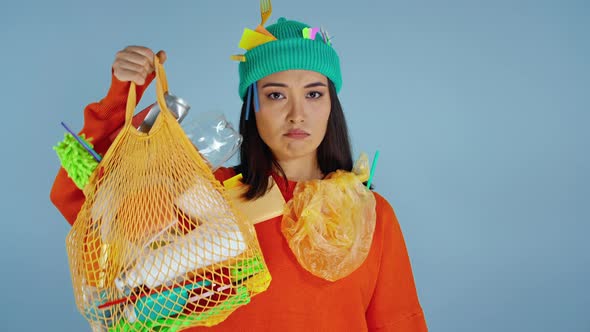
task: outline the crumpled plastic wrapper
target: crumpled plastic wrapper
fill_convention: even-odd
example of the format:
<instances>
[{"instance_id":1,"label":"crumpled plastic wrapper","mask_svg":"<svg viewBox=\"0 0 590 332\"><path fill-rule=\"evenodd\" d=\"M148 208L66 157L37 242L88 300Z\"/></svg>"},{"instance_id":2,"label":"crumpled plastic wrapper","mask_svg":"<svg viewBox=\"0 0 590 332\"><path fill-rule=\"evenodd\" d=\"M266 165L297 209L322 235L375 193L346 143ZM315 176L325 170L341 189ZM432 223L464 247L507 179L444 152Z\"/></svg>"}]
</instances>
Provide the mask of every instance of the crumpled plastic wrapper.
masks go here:
<instances>
[{"instance_id":1,"label":"crumpled plastic wrapper","mask_svg":"<svg viewBox=\"0 0 590 332\"><path fill-rule=\"evenodd\" d=\"M335 281L347 276L359 267L365 260L369 252L371 245L376 222L375 199L373 194L362 182L367 180L369 175L368 158L363 153L355 165L353 172L337 171L328 175L325 179L298 183L294 191L294 197L286 206L282 222L282 231L291 249L301 266L314 275L329 281Z\"/></svg>"}]
</instances>

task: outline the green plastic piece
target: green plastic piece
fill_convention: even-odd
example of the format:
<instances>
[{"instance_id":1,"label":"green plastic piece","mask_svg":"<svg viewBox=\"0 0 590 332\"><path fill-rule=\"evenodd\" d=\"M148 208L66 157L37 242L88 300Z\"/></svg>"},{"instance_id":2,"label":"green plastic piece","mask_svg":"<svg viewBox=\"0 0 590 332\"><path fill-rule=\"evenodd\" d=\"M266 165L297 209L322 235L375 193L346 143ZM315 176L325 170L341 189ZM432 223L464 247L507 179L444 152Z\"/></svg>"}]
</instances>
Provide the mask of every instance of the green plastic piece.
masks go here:
<instances>
[{"instance_id":1,"label":"green plastic piece","mask_svg":"<svg viewBox=\"0 0 590 332\"><path fill-rule=\"evenodd\" d=\"M247 304L250 302L250 296L247 288L243 286L237 288L235 295L229 298L222 303L215 307L203 312L190 315L181 315L163 320L142 322L138 322L131 324L123 321L116 327L110 328L108 332L150 332L154 331L163 332L176 332L188 327L196 322L200 322L218 314L224 311L230 311L239 306Z\"/></svg>"},{"instance_id":2,"label":"green plastic piece","mask_svg":"<svg viewBox=\"0 0 590 332\"><path fill-rule=\"evenodd\" d=\"M264 270L264 264L260 261L258 257L255 257L250 259L242 261L231 267L230 268L230 275L233 282L238 282L249 277L254 275Z\"/></svg>"},{"instance_id":3,"label":"green plastic piece","mask_svg":"<svg viewBox=\"0 0 590 332\"><path fill-rule=\"evenodd\" d=\"M66 133L63 140L53 147L59 158L62 166L78 188L82 189L87 185L91 175L97 167L98 163L90 153L70 134ZM79 136L88 146L93 147L93 145L89 142L92 138L86 139L83 134Z\"/></svg>"}]
</instances>

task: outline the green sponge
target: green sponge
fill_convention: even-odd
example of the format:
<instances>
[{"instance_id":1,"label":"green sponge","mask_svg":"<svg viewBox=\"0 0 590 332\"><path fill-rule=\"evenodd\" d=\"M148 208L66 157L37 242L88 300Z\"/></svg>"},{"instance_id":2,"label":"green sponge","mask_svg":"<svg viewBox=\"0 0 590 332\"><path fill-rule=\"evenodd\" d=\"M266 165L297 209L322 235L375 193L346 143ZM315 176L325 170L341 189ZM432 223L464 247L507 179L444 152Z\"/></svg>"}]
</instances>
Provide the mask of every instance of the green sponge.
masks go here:
<instances>
[{"instance_id":1,"label":"green sponge","mask_svg":"<svg viewBox=\"0 0 590 332\"><path fill-rule=\"evenodd\" d=\"M65 133L64 140L60 142L52 148L56 151L62 166L78 188L82 189L87 185L91 175L98 165L98 163L90 153L69 133ZM82 135L78 136L89 146L93 149L93 145L89 142L93 138L86 139L83 133Z\"/></svg>"}]
</instances>

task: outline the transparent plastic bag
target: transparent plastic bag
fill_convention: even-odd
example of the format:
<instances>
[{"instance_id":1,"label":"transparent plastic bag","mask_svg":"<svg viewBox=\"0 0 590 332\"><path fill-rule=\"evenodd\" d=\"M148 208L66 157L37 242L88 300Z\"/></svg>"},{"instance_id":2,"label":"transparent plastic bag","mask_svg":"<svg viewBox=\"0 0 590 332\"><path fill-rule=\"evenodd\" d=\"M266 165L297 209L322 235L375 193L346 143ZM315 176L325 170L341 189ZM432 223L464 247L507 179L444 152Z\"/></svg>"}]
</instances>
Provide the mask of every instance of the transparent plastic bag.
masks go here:
<instances>
[{"instance_id":1,"label":"transparent plastic bag","mask_svg":"<svg viewBox=\"0 0 590 332\"><path fill-rule=\"evenodd\" d=\"M374 194L361 183L368 178L368 161L364 153L352 172L339 171L329 174L324 180L316 180L298 183L295 189L293 198L287 205L282 222L282 231L298 261L304 268L314 275L330 281L338 280L348 275L358 268L365 260L370 249L376 220L375 201Z\"/></svg>"}]
</instances>

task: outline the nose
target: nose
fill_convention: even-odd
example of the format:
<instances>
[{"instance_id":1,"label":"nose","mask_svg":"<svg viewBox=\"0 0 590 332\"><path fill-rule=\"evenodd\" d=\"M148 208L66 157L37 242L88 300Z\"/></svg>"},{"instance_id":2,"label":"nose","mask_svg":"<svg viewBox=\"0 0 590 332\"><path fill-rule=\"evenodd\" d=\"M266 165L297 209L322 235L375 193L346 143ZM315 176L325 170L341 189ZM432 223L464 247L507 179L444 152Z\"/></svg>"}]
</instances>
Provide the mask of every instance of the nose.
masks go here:
<instances>
[{"instance_id":1,"label":"nose","mask_svg":"<svg viewBox=\"0 0 590 332\"><path fill-rule=\"evenodd\" d=\"M301 98L291 98L291 101L289 105L289 112L287 116L287 120L291 123L293 124L298 123L303 123L305 120L305 111L304 100L301 100Z\"/></svg>"}]
</instances>

